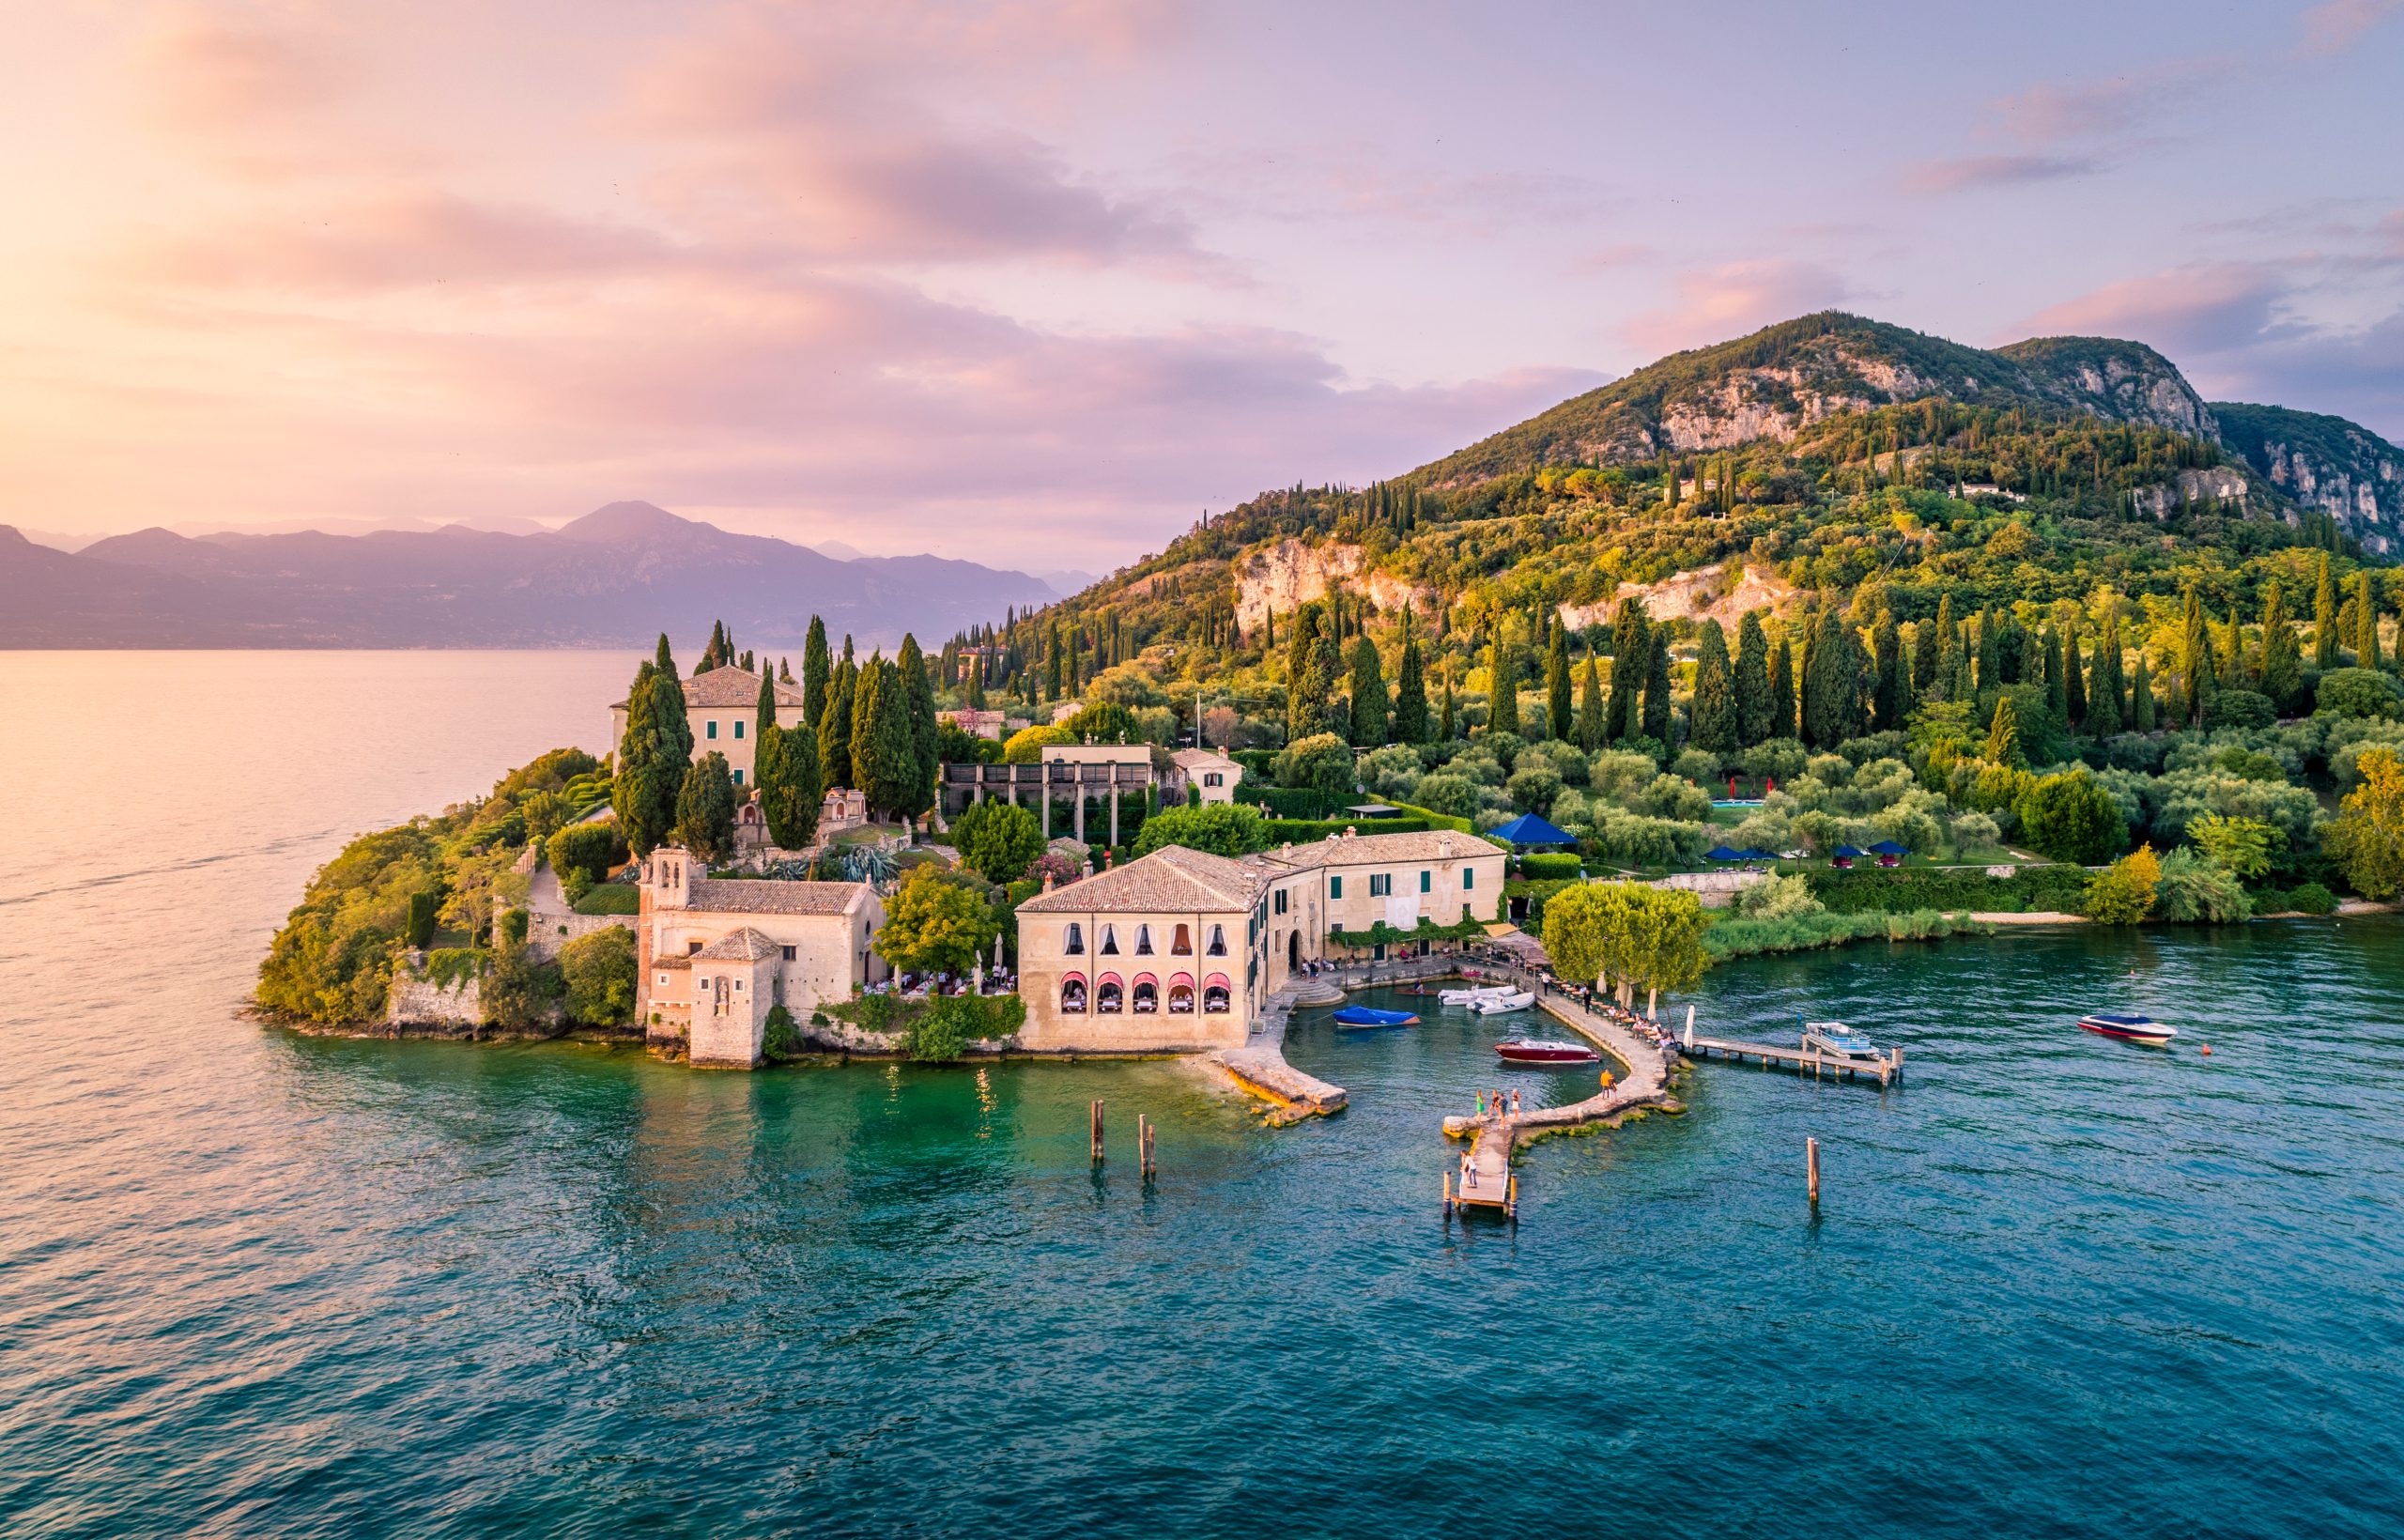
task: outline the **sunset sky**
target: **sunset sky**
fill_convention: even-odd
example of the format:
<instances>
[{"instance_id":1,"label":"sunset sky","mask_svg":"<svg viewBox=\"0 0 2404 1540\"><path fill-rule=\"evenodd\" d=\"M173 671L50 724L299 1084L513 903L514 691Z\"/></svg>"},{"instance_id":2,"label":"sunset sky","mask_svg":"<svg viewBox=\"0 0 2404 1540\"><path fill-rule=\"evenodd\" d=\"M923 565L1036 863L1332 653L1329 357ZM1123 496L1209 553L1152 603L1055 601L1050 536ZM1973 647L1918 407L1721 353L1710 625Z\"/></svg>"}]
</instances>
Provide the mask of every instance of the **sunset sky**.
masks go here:
<instances>
[{"instance_id":1,"label":"sunset sky","mask_svg":"<svg viewBox=\"0 0 2404 1540\"><path fill-rule=\"evenodd\" d=\"M2336 412L2404 439L2404 15L2396 0L2278 4L1757 5L737 5L733 4L1 4L0 522L64 533L394 517L558 522L614 499L642 499L735 529L1038 568L1115 566L1262 487L1399 472L1654 357L1834 305L1983 346L2051 331L2129 335L2161 347L2210 395Z\"/></svg>"}]
</instances>

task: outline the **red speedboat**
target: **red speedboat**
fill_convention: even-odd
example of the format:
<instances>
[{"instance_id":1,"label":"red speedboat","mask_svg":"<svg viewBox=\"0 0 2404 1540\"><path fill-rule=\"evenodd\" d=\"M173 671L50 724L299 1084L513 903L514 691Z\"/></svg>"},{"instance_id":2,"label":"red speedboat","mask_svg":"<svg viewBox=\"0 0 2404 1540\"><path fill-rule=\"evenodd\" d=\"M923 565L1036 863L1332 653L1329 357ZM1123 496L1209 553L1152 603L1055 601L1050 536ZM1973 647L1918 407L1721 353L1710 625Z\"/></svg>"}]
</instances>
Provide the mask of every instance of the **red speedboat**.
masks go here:
<instances>
[{"instance_id":1,"label":"red speedboat","mask_svg":"<svg viewBox=\"0 0 2404 1540\"><path fill-rule=\"evenodd\" d=\"M1600 1055L1592 1046L1582 1042L1515 1039L1495 1044L1495 1053L1505 1062L1555 1065L1579 1065L1597 1062Z\"/></svg>"}]
</instances>

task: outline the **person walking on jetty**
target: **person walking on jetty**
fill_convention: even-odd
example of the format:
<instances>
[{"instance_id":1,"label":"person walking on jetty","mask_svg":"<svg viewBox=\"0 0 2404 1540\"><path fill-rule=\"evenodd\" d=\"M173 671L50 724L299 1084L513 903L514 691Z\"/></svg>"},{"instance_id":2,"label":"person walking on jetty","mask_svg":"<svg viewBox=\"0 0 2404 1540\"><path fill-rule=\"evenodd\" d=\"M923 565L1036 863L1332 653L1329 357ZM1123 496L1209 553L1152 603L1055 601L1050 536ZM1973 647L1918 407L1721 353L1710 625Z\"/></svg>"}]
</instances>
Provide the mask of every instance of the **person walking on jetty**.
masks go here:
<instances>
[{"instance_id":1,"label":"person walking on jetty","mask_svg":"<svg viewBox=\"0 0 2404 1540\"><path fill-rule=\"evenodd\" d=\"M1510 1115L1516 1117L1519 1115L1521 1107L1520 1093L1518 1088L1513 1088L1510 1094Z\"/></svg>"},{"instance_id":2,"label":"person walking on jetty","mask_svg":"<svg viewBox=\"0 0 2404 1540\"><path fill-rule=\"evenodd\" d=\"M1462 1188L1466 1190L1476 1186L1476 1171L1471 1149L1463 1149L1460 1158L1460 1183Z\"/></svg>"}]
</instances>

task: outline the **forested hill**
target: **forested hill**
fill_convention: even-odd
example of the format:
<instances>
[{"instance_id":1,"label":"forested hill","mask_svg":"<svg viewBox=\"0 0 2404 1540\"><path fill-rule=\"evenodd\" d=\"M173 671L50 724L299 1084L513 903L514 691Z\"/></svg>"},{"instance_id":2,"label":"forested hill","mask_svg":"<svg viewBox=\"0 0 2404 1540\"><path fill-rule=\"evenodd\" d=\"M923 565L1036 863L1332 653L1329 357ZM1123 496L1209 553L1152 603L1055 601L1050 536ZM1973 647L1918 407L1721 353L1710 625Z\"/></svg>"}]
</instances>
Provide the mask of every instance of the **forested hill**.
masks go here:
<instances>
[{"instance_id":1,"label":"forested hill","mask_svg":"<svg viewBox=\"0 0 2404 1540\"><path fill-rule=\"evenodd\" d=\"M1990 352L1846 313L1825 312L1787 321L1737 340L1673 355L1418 470L1410 479L1431 486L1457 486L1493 476L1555 465L1610 465L1662 454L1727 448L1764 437L1790 439L1799 428L1836 413L1934 396L1971 406L2070 409L2208 439L2214 436L2212 414L2170 362L2142 344L2101 338L2043 338Z\"/></svg>"},{"instance_id":2,"label":"forested hill","mask_svg":"<svg viewBox=\"0 0 2404 1540\"><path fill-rule=\"evenodd\" d=\"M2404 552L2396 531L2404 519L2404 450L2348 419L2277 407L2216 402L2211 407L2227 447L2300 504L2330 514L2372 552L2391 557Z\"/></svg>"}]
</instances>

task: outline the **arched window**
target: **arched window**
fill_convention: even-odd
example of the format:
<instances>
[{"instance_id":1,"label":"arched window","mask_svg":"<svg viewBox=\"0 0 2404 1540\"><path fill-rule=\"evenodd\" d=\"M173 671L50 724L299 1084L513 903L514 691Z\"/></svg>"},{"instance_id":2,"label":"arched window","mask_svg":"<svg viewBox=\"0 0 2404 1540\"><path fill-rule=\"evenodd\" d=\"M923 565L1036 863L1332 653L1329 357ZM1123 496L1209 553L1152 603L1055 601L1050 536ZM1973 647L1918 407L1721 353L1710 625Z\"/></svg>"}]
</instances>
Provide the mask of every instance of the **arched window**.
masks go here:
<instances>
[{"instance_id":1,"label":"arched window","mask_svg":"<svg viewBox=\"0 0 2404 1540\"><path fill-rule=\"evenodd\" d=\"M1136 1013L1156 1013L1159 1009L1159 992L1157 982L1148 978L1139 978L1133 987L1132 1009Z\"/></svg>"},{"instance_id":2,"label":"arched window","mask_svg":"<svg viewBox=\"0 0 2404 1540\"><path fill-rule=\"evenodd\" d=\"M1115 926L1105 923L1102 929L1100 953L1103 955L1117 955L1119 950L1115 932Z\"/></svg>"},{"instance_id":3,"label":"arched window","mask_svg":"<svg viewBox=\"0 0 2404 1540\"><path fill-rule=\"evenodd\" d=\"M1167 997L1167 1009L1170 1014L1192 1014L1194 1009L1194 993L1193 981L1189 975L1179 974L1174 976L1169 982Z\"/></svg>"},{"instance_id":4,"label":"arched window","mask_svg":"<svg viewBox=\"0 0 2404 1540\"><path fill-rule=\"evenodd\" d=\"M1205 982L1203 993L1203 1010L1210 1014L1224 1014L1229 1012L1231 1002L1231 991L1229 981L1225 975L1211 975Z\"/></svg>"},{"instance_id":5,"label":"arched window","mask_svg":"<svg viewBox=\"0 0 2404 1540\"><path fill-rule=\"evenodd\" d=\"M1139 924L1135 946L1135 955L1144 956L1153 955L1154 949L1148 924Z\"/></svg>"},{"instance_id":6,"label":"arched window","mask_svg":"<svg viewBox=\"0 0 2404 1540\"><path fill-rule=\"evenodd\" d=\"M1120 981L1114 977L1104 976L1098 987L1095 997L1097 1013L1119 1013L1123 1008L1123 990Z\"/></svg>"},{"instance_id":7,"label":"arched window","mask_svg":"<svg viewBox=\"0 0 2404 1540\"><path fill-rule=\"evenodd\" d=\"M1085 951L1085 945L1081 923L1070 922L1067 927L1064 951L1066 955L1082 955Z\"/></svg>"},{"instance_id":8,"label":"arched window","mask_svg":"<svg viewBox=\"0 0 2404 1540\"><path fill-rule=\"evenodd\" d=\"M1084 1013L1086 1009L1086 987L1085 979L1080 976L1071 974L1064 980L1061 987L1060 1009L1065 1013Z\"/></svg>"},{"instance_id":9,"label":"arched window","mask_svg":"<svg viewBox=\"0 0 2404 1540\"><path fill-rule=\"evenodd\" d=\"M1223 957L1228 954L1224 927L1214 923L1211 927L1207 951L1209 956Z\"/></svg>"},{"instance_id":10,"label":"arched window","mask_svg":"<svg viewBox=\"0 0 2404 1540\"><path fill-rule=\"evenodd\" d=\"M1170 955L1184 956L1192 955L1192 945L1189 927L1183 923L1179 923L1174 927Z\"/></svg>"}]
</instances>

